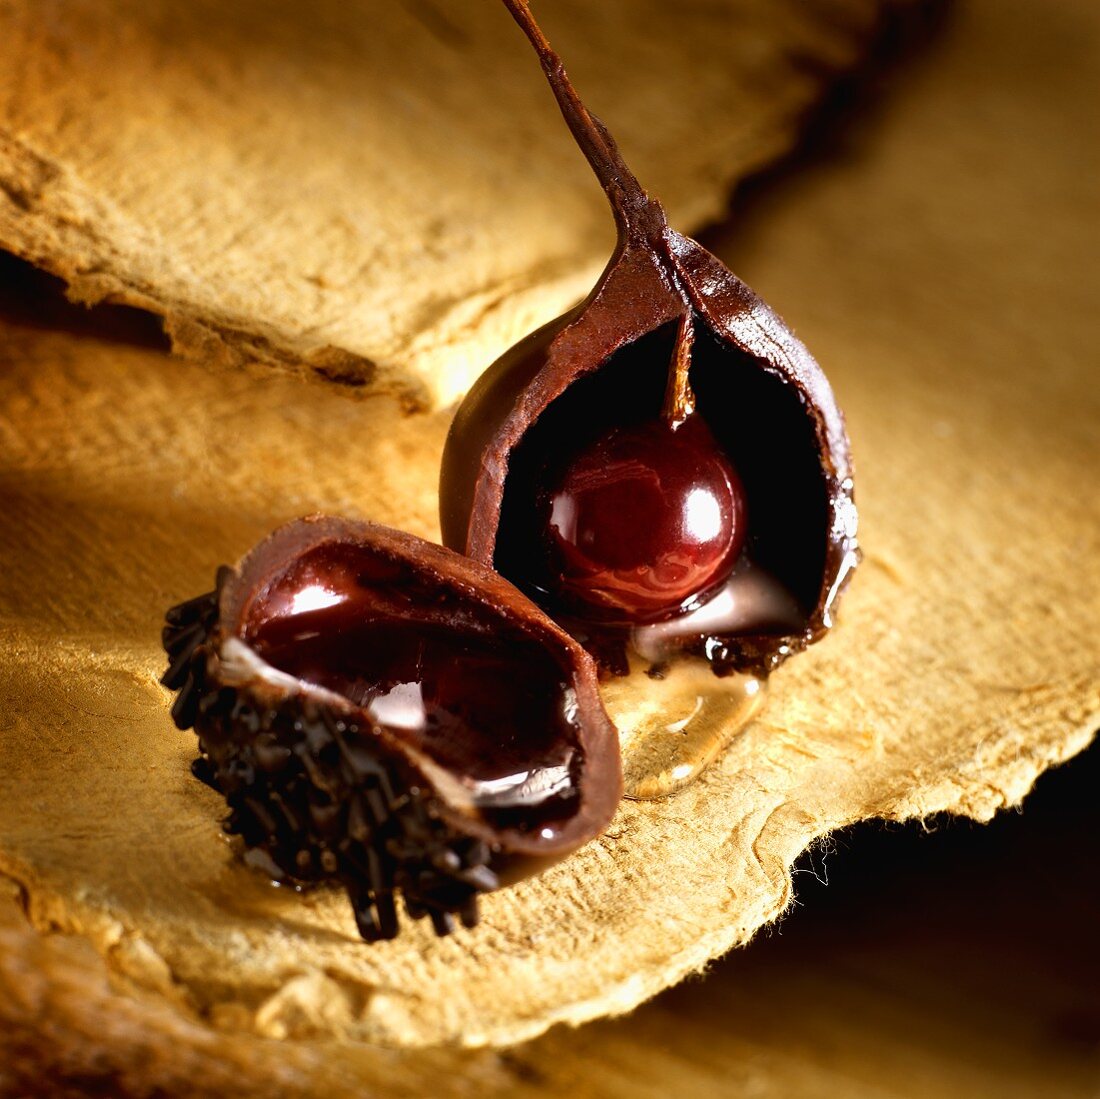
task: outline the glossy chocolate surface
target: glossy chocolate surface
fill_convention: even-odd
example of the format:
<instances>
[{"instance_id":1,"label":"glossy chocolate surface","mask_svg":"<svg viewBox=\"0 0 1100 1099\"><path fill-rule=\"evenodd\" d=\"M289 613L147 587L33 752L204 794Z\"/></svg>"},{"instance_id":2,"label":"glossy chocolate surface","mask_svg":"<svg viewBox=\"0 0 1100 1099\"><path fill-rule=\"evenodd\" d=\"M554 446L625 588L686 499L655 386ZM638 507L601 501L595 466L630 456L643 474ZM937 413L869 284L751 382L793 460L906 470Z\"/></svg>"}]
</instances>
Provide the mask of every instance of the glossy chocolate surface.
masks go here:
<instances>
[{"instance_id":1,"label":"glossy chocolate surface","mask_svg":"<svg viewBox=\"0 0 1100 1099\"><path fill-rule=\"evenodd\" d=\"M224 794L231 810L226 827L263 851L290 880L338 880L348 891L364 938L390 938L399 930L393 898L400 893L411 917L429 916L439 934L476 921L477 895L542 869L604 830L622 794L617 735L600 702L594 665L586 653L501 576L441 547L374 524L320 517L289 523L252 551L236 569L219 572L219 591L171 609L163 638L172 663L163 681L179 693L172 713L180 728L194 726L201 740L197 774Z\"/></svg>"},{"instance_id":2,"label":"glossy chocolate surface","mask_svg":"<svg viewBox=\"0 0 1100 1099\"><path fill-rule=\"evenodd\" d=\"M262 660L304 682L341 695L376 723L455 776L481 817L495 826L529 830L549 827L577 810L580 759L579 734L574 708L567 706L567 675L542 645L505 627L494 633L416 620L418 603L439 598L438 591L419 582L413 571L367 557L361 550L337 544L305 553L252 604L243 637Z\"/></svg>"},{"instance_id":3,"label":"glossy chocolate surface","mask_svg":"<svg viewBox=\"0 0 1100 1099\"><path fill-rule=\"evenodd\" d=\"M569 592L570 560L548 569L544 525L531 515L554 489L554 471L578 451L576 442L663 419L672 430L692 415L700 417L718 446L715 462L727 463L743 487L743 531L730 574L748 570L776 581L799 610L796 624L787 613L759 622L738 616L738 626L681 637L681 647L705 655L720 675L735 670L767 671L820 637L832 626L835 603L859 557L849 451L842 418L823 372L779 317L716 258L669 227L662 207L637 183L603 124L586 110L523 0L504 0L537 51L562 113L608 195L619 232L617 248L600 280L584 303L514 347L484 374L458 409L445 449L440 484L441 523L445 543L499 569L600 654L606 667L625 667L624 655L607 655L630 643L626 625ZM630 628L661 617L677 599L685 621L720 587L728 560L695 576L696 592L677 591L658 609L658 599L632 617Z\"/></svg>"}]
</instances>

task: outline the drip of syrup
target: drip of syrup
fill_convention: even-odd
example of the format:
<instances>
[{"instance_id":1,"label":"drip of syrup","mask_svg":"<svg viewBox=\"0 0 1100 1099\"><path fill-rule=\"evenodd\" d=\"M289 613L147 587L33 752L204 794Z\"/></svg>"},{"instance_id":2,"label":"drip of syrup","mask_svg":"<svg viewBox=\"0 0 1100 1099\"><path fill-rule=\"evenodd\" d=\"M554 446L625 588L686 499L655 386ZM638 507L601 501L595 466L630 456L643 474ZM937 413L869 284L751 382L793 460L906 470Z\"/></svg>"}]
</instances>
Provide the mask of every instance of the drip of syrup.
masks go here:
<instances>
[{"instance_id":1,"label":"drip of syrup","mask_svg":"<svg viewBox=\"0 0 1100 1099\"><path fill-rule=\"evenodd\" d=\"M766 696L766 678L747 673L718 678L702 660L682 654L682 646L702 635L753 632L798 633L806 621L793 596L782 583L746 557L719 590L704 605L674 620L634 628L630 634L631 674L603 684L603 700L621 735L625 796L637 800L661 799L693 783L760 711ZM646 677L648 666L669 662L661 678Z\"/></svg>"},{"instance_id":2,"label":"drip of syrup","mask_svg":"<svg viewBox=\"0 0 1100 1099\"><path fill-rule=\"evenodd\" d=\"M642 658L656 663L672 658L684 643L709 635L760 633L800 633L805 626L805 615L788 589L776 578L748 558L744 558L722 587L702 605L688 613L661 623L635 627L630 634L630 647Z\"/></svg>"},{"instance_id":3,"label":"drip of syrup","mask_svg":"<svg viewBox=\"0 0 1100 1099\"><path fill-rule=\"evenodd\" d=\"M660 800L691 784L760 711L766 696L766 679L746 674L717 678L700 659L674 661L663 679L647 679L640 690L639 677L645 676L645 663L632 661L631 675L607 682L602 690L605 704L621 735L625 796L635 800Z\"/></svg>"}]
</instances>

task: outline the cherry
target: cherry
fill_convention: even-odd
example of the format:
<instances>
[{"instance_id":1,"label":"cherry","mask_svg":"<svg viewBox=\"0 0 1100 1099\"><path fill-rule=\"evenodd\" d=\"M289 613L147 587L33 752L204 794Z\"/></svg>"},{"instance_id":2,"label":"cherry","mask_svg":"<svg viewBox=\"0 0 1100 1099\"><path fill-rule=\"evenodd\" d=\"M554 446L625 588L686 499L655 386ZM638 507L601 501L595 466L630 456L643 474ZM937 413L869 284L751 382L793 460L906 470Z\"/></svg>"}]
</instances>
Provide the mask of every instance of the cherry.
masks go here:
<instances>
[{"instance_id":1,"label":"cherry","mask_svg":"<svg viewBox=\"0 0 1100 1099\"><path fill-rule=\"evenodd\" d=\"M566 610L584 619L634 625L664 619L696 605L730 574L742 547L746 532L744 494L742 483L700 416L692 414L676 425L663 417L636 425L612 428L558 467L543 495L545 563L553 597Z\"/></svg>"}]
</instances>

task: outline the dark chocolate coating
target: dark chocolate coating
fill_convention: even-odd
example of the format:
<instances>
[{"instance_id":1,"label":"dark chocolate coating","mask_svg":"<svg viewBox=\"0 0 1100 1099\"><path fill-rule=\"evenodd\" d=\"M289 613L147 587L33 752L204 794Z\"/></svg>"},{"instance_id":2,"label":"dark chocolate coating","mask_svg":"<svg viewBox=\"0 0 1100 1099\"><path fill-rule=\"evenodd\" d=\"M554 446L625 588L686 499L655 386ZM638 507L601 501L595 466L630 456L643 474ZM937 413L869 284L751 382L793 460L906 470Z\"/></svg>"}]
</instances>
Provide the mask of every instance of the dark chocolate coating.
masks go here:
<instances>
[{"instance_id":1,"label":"dark chocolate coating","mask_svg":"<svg viewBox=\"0 0 1100 1099\"><path fill-rule=\"evenodd\" d=\"M179 692L172 713L179 728L195 727L201 742L195 773L224 794L231 811L225 827L268 854L285 877L296 881L333 880L347 888L362 935L369 940L392 938L398 930L394 897L399 892L411 917L429 916L440 935L452 930L456 915L470 927L477 919L477 895L540 871L602 832L622 795L617 735L600 702L594 664L584 651L501 576L449 550L374 524L318 516L283 526L246 556L236 570L220 569L218 590L169 610L163 638L171 662L162 682ZM389 724L374 705L412 680L425 715L422 725ZM518 774L557 776L557 788L503 802L495 789Z\"/></svg>"},{"instance_id":2,"label":"dark chocolate coating","mask_svg":"<svg viewBox=\"0 0 1100 1099\"><path fill-rule=\"evenodd\" d=\"M662 206L646 194L623 162L605 127L584 108L522 0L504 0L537 49L564 116L608 194L619 229L618 246L589 298L509 351L480 378L456 412L444 453L439 487L443 542L523 583L522 551L509 548L510 494L531 492L523 470L529 440L559 415L565 433L578 415L608 416L610 428L625 406L643 410L648 399L656 416L677 359L664 351L655 376L641 359L612 386L587 381L609 371L633 348L660 344L660 333L686 323L695 338L681 384L693 391L697 407L749 488L750 543L746 551L786 585L803 607L805 624L802 630L700 637L691 647L707 656L718 673L744 668L767 671L826 633L837 598L859 557L849 449L843 419L824 373L782 320L711 253L669 227ZM589 393L587 412L580 398L568 407L572 391Z\"/></svg>"}]
</instances>

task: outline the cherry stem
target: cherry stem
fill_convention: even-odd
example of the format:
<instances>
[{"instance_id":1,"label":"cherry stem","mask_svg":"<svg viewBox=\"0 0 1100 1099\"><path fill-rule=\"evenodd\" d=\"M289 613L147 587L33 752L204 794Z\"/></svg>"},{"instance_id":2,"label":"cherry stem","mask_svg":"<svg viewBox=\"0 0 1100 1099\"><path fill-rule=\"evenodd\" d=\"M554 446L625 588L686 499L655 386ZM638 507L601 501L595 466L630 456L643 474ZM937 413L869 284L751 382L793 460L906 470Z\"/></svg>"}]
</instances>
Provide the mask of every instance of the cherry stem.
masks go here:
<instances>
[{"instance_id":1,"label":"cherry stem","mask_svg":"<svg viewBox=\"0 0 1100 1099\"><path fill-rule=\"evenodd\" d=\"M575 89L558 54L552 48L537 23L526 0L502 0L535 49L564 119L606 193L621 232L625 234L643 229L643 212L656 211L663 227L664 217L658 204L652 201L623 159L616 143L602 122L588 110Z\"/></svg>"},{"instance_id":2,"label":"cherry stem","mask_svg":"<svg viewBox=\"0 0 1100 1099\"><path fill-rule=\"evenodd\" d=\"M559 56L552 48L535 19L527 0L502 0L534 48L565 121L607 195L620 233L620 238L644 236L650 243L651 249L666 257L670 267L668 274L684 300L687 310L680 318L673 359L661 415L676 430L695 410L695 398L688 379L694 335L690 302L683 287L666 239L667 221L660 203L651 199L623 159L615 141L603 123L587 109L572 83Z\"/></svg>"},{"instance_id":3,"label":"cherry stem","mask_svg":"<svg viewBox=\"0 0 1100 1099\"><path fill-rule=\"evenodd\" d=\"M682 425L695 410L695 397L689 382L689 373L694 337L694 328L692 315L689 311L680 318L673 355L672 368L669 375L662 412L663 417L674 430Z\"/></svg>"}]
</instances>

